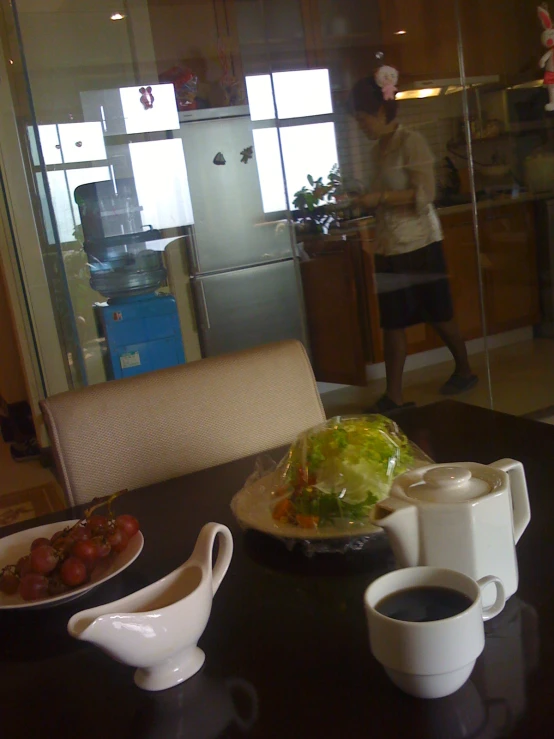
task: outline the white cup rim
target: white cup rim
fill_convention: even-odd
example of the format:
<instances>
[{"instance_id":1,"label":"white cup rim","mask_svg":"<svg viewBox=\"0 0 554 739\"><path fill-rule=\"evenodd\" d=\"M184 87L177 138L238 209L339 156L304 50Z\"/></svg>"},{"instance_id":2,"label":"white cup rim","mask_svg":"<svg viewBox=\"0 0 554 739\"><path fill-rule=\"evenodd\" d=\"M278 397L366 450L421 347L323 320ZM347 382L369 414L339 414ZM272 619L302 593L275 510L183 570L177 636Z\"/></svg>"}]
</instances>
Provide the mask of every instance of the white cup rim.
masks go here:
<instances>
[{"instance_id":1,"label":"white cup rim","mask_svg":"<svg viewBox=\"0 0 554 739\"><path fill-rule=\"evenodd\" d=\"M372 613L373 618L377 618L387 623L396 624L405 624L416 629L431 629L438 623L453 623L466 617L471 611L481 607L481 591L477 582L470 577L457 571L446 568L422 566L394 570L384 574L371 583L366 589L364 595L364 604L367 611ZM410 580L418 580L422 577L427 577L431 580L430 585L442 575L445 575L458 583L462 583L467 587L464 589L458 588L454 583L446 585L438 585L438 587L447 587L462 593L472 599L472 604L462 611L450 617L425 622L407 621L400 619L394 619L379 612L375 606L389 595L409 587L425 587L426 583L421 581L410 584ZM372 591L376 591L386 581L392 579L403 580L406 584L391 589L377 598L372 598Z\"/></svg>"}]
</instances>

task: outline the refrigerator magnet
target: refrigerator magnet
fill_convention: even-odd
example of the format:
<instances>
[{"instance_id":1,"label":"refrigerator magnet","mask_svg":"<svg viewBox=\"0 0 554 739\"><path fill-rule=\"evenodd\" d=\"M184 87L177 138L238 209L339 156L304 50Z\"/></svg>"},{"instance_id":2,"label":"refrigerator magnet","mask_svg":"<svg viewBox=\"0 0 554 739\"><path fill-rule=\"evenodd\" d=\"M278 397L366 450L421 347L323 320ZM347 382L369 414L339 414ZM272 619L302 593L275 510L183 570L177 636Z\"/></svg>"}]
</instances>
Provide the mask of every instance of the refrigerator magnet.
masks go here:
<instances>
[{"instance_id":1,"label":"refrigerator magnet","mask_svg":"<svg viewBox=\"0 0 554 739\"><path fill-rule=\"evenodd\" d=\"M216 165L225 165L226 161L222 153L218 152L215 156L212 162Z\"/></svg>"}]
</instances>

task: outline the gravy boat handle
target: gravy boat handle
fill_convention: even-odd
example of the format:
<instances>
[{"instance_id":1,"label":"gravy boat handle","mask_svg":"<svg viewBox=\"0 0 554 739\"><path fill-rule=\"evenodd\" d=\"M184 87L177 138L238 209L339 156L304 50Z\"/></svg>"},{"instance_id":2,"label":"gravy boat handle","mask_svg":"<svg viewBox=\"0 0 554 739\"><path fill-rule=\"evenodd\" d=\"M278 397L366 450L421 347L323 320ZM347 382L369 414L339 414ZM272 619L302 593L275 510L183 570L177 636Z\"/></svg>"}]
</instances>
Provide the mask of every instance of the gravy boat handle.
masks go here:
<instances>
[{"instance_id":1,"label":"gravy boat handle","mask_svg":"<svg viewBox=\"0 0 554 739\"><path fill-rule=\"evenodd\" d=\"M202 529L198 537L196 545L190 561L194 560L200 563L202 567L212 566L212 551L216 536L219 537L219 549L216 561L212 568L212 584L213 596L216 593L227 571L230 564L233 552L233 538L231 532L227 526L212 522L205 525Z\"/></svg>"}]
</instances>

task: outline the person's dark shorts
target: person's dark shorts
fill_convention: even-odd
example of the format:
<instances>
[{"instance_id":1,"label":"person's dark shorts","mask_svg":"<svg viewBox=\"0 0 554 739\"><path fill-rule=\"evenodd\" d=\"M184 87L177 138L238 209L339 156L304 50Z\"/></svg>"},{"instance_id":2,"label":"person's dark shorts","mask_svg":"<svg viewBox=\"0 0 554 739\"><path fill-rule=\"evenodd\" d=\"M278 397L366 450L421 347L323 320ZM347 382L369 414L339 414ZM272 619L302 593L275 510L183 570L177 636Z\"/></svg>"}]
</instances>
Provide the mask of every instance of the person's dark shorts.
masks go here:
<instances>
[{"instance_id":1,"label":"person's dark shorts","mask_svg":"<svg viewBox=\"0 0 554 739\"><path fill-rule=\"evenodd\" d=\"M453 306L442 242L436 242L417 250L403 254L389 256L375 255L375 263L376 281L382 328L386 330L399 329L421 323L438 323L450 321L453 317Z\"/></svg>"}]
</instances>

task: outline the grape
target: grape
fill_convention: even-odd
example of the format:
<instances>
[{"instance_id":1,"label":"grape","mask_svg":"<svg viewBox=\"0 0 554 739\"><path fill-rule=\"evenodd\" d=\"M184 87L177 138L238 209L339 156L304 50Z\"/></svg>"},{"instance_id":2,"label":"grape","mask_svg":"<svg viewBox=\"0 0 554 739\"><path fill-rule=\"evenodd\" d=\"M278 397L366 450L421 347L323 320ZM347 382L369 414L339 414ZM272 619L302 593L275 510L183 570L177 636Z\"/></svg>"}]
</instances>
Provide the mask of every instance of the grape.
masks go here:
<instances>
[{"instance_id":1,"label":"grape","mask_svg":"<svg viewBox=\"0 0 554 739\"><path fill-rule=\"evenodd\" d=\"M91 531L90 527L86 524L80 524L73 529L69 535L69 538L76 541L87 540L91 538Z\"/></svg>"},{"instance_id":2,"label":"grape","mask_svg":"<svg viewBox=\"0 0 554 739\"><path fill-rule=\"evenodd\" d=\"M95 536L91 541L95 544L97 551L97 557L101 559L106 557L110 554L111 550L111 546L105 537L101 536Z\"/></svg>"},{"instance_id":3,"label":"grape","mask_svg":"<svg viewBox=\"0 0 554 739\"><path fill-rule=\"evenodd\" d=\"M93 515L88 519L87 524L89 528L93 535L97 535L105 533L108 529L109 524L108 520L105 516L99 515Z\"/></svg>"},{"instance_id":4,"label":"grape","mask_svg":"<svg viewBox=\"0 0 554 739\"><path fill-rule=\"evenodd\" d=\"M95 565L99 555L96 544L91 540L80 540L75 543L72 548L72 554L82 560L86 564L88 569L91 570Z\"/></svg>"},{"instance_id":5,"label":"grape","mask_svg":"<svg viewBox=\"0 0 554 739\"><path fill-rule=\"evenodd\" d=\"M44 597L48 594L48 580L45 576L34 573L23 576L20 585L20 594L23 599L29 601L37 600Z\"/></svg>"},{"instance_id":6,"label":"grape","mask_svg":"<svg viewBox=\"0 0 554 739\"><path fill-rule=\"evenodd\" d=\"M72 587L80 585L86 581L88 575L86 566L84 562L75 556L70 556L61 566L60 574L62 582L66 585Z\"/></svg>"},{"instance_id":7,"label":"grape","mask_svg":"<svg viewBox=\"0 0 554 739\"><path fill-rule=\"evenodd\" d=\"M129 540L127 535L124 530L120 528L116 528L113 532L108 535L107 539L110 545L112 550L118 553L123 551L127 546Z\"/></svg>"},{"instance_id":8,"label":"grape","mask_svg":"<svg viewBox=\"0 0 554 739\"><path fill-rule=\"evenodd\" d=\"M134 517L128 514L124 514L117 517L115 521L116 526L124 531L130 540L139 530L139 524L138 520Z\"/></svg>"},{"instance_id":9,"label":"grape","mask_svg":"<svg viewBox=\"0 0 554 739\"><path fill-rule=\"evenodd\" d=\"M19 559L16 565L16 571L20 578L21 578L28 574L32 573L30 561L30 556L24 556Z\"/></svg>"},{"instance_id":10,"label":"grape","mask_svg":"<svg viewBox=\"0 0 554 739\"><path fill-rule=\"evenodd\" d=\"M51 596L55 596L60 595L66 593L69 589L69 587L63 583L59 574L55 573L48 578L48 594Z\"/></svg>"},{"instance_id":11,"label":"grape","mask_svg":"<svg viewBox=\"0 0 554 739\"><path fill-rule=\"evenodd\" d=\"M32 571L39 574L47 574L53 571L56 567L59 560L55 549L49 545L42 545L32 550L30 557L30 563Z\"/></svg>"},{"instance_id":12,"label":"grape","mask_svg":"<svg viewBox=\"0 0 554 739\"><path fill-rule=\"evenodd\" d=\"M12 595L16 593L19 587L20 581L16 574L8 571L3 573L0 577L0 591L8 595Z\"/></svg>"},{"instance_id":13,"label":"grape","mask_svg":"<svg viewBox=\"0 0 554 739\"><path fill-rule=\"evenodd\" d=\"M45 545L50 545L50 540L46 538L42 537L34 540L31 545L31 551L40 546Z\"/></svg>"}]
</instances>

